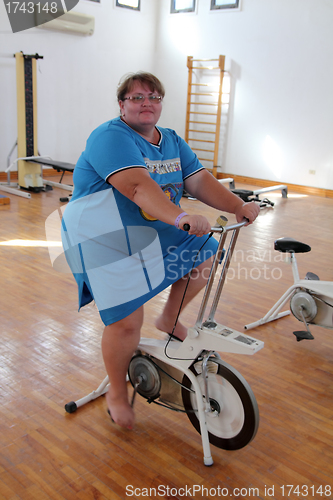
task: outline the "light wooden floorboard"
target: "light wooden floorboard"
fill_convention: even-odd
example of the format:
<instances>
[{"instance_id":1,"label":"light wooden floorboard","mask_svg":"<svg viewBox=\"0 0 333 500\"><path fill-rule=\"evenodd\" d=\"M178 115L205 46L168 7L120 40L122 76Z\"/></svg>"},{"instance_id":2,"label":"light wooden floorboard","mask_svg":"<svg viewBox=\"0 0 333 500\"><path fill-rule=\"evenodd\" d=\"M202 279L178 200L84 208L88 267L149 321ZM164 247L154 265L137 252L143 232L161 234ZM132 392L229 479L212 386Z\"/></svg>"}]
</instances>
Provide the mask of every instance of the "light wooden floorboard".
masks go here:
<instances>
[{"instance_id":1,"label":"light wooden floorboard","mask_svg":"<svg viewBox=\"0 0 333 500\"><path fill-rule=\"evenodd\" d=\"M254 356L222 355L224 359L241 373L251 386L259 405L260 423L257 436L246 448L230 452L212 447L214 466L203 466L201 438L185 416L148 403L141 396L136 399L136 425L132 432L122 430L109 421L103 396L68 415L63 405L96 389L105 376L100 349L102 325L95 307L89 306L77 313L77 291L72 275L55 271L51 266L47 246L24 247L13 244L0 246L1 283L0 388L0 500L78 499L173 498L223 498L221 492L228 493L227 498L292 498L333 499L333 331L316 326L310 328L316 340L297 342L292 332L303 328L293 315L253 330L249 334L265 342L265 348ZM333 200L290 193L288 199L283 199L278 191L267 196L276 203L274 208L263 211L255 224L241 231L237 249L216 317L220 322L242 331L245 324L261 318L292 283L291 267L273 249L274 239L289 235L310 244L313 251L297 257L301 277L311 270L325 280L333 280ZM33 194L30 200L9 195L11 203L0 207L0 243L16 240L45 240L45 219L64 204L58 200L68 192L55 189L49 192ZM163 307L167 292L163 292L146 306L144 336L163 338L163 334L153 329L154 321ZM183 199L182 206L188 212L200 211L214 223L217 212L194 201ZM183 315L183 322L189 326L195 321L200 300L199 296ZM290 484L304 486L298 495L286 486ZM194 494L193 486L206 488ZM185 497L185 486L193 490ZM144 488L152 489L150 496Z\"/></svg>"}]
</instances>

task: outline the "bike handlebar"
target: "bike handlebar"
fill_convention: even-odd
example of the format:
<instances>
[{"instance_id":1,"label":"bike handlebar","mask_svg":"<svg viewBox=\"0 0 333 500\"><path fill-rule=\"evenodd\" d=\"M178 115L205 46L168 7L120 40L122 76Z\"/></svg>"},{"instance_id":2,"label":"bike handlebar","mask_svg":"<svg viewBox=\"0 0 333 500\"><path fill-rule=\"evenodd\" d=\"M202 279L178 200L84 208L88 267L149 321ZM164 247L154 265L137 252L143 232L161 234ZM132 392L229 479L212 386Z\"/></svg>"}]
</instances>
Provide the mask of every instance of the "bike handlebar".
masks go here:
<instances>
[{"instance_id":1,"label":"bike handlebar","mask_svg":"<svg viewBox=\"0 0 333 500\"><path fill-rule=\"evenodd\" d=\"M249 221L248 219L244 219L242 222L234 224L222 226L218 225L211 227L211 232L221 233L232 230L240 228L247 224ZM189 231L190 229L190 225L186 222L183 226L183 230L185 231Z\"/></svg>"}]
</instances>

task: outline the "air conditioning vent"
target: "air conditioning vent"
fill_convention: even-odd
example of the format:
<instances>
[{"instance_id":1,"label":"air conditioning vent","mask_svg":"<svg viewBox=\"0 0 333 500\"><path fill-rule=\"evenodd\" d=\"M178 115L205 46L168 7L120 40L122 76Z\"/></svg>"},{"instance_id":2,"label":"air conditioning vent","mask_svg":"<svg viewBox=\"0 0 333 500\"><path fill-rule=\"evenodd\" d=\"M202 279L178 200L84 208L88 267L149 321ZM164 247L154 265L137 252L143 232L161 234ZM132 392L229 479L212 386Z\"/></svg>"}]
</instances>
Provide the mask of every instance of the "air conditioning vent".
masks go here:
<instances>
[{"instance_id":1,"label":"air conditioning vent","mask_svg":"<svg viewBox=\"0 0 333 500\"><path fill-rule=\"evenodd\" d=\"M45 13L41 12L36 14L36 23L38 28L79 34L84 35L92 35L94 32L94 28L95 20L93 16L87 15L82 13L74 12L68 12L59 17L54 18L51 13Z\"/></svg>"}]
</instances>

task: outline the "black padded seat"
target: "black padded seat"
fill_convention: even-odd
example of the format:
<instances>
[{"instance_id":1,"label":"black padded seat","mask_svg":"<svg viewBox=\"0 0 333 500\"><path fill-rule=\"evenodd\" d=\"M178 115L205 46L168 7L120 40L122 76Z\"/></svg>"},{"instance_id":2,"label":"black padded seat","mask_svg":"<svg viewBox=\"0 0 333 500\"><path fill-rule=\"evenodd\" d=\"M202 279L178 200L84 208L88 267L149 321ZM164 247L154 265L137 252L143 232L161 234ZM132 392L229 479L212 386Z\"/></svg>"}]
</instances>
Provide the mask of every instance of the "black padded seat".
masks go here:
<instances>
[{"instance_id":1,"label":"black padded seat","mask_svg":"<svg viewBox=\"0 0 333 500\"><path fill-rule=\"evenodd\" d=\"M305 253L311 251L311 247L308 245L304 243L298 241L292 238L286 237L285 237L277 239L274 243L274 249L281 252L286 253L291 253L289 252L298 253Z\"/></svg>"},{"instance_id":2,"label":"black padded seat","mask_svg":"<svg viewBox=\"0 0 333 500\"><path fill-rule=\"evenodd\" d=\"M232 192L241 198L244 202L248 202L253 201L249 198L254 195L254 192L249 190L237 189L233 189Z\"/></svg>"}]
</instances>

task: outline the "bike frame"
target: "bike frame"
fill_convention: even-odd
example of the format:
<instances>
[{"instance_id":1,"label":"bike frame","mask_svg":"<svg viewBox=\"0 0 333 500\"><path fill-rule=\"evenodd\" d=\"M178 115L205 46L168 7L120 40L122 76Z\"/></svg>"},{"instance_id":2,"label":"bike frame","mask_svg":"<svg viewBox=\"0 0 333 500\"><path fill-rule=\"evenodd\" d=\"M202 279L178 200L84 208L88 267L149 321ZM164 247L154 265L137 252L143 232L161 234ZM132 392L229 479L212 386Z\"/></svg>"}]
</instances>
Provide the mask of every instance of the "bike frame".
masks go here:
<instances>
[{"instance_id":1,"label":"bike frame","mask_svg":"<svg viewBox=\"0 0 333 500\"><path fill-rule=\"evenodd\" d=\"M205 382L205 395L200 387L197 378L190 368L199 358L203 360L203 374L205 381L207 380L207 363L211 357L220 357L219 353L223 352L236 354L253 355L264 347L264 343L224 325L216 323L214 317L218 305L240 229L245 225L247 221L223 227L212 227L211 232L220 233L218 246L195 325L188 329L188 335L183 342L161 340L150 338L142 338L138 346L138 350L176 369L186 375L191 382L195 392L202 440L204 465L212 465L213 461L210 446L206 418L207 413L212 412L209 402L208 386ZM107 376L95 392L94 391L78 401L69 403L65 407L68 412L74 411L79 407L107 392L109 381ZM223 254L228 233L231 233L230 242L223 261L223 267L213 299L208 318L204 320L205 313L207 308L217 270L221 262L221 258Z\"/></svg>"},{"instance_id":2,"label":"bike frame","mask_svg":"<svg viewBox=\"0 0 333 500\"><path fill-rule=\"evenodd\" d=\"M264 317L259 320L244 326L247 331L256 327L281 318L291 314L290 310L280 312L287 301L291 298L295 291L301 289L314 294L323 301L322 303L322 307L326 312L326 314L321 314L319 319L324 319L324 321L317 322L314 320L309 323L312 324L316 324L328 328L333 328L324 322L331 312L329 306L324 304L329 300L333 301L333 282L307 279L300 279L298 270L296 257L295 253L291 252L290 251L289 256L291 264L294 282L288 289L267 313ZM330 318L332 326L332 314Z\"/></svg>"}]
</instances>

